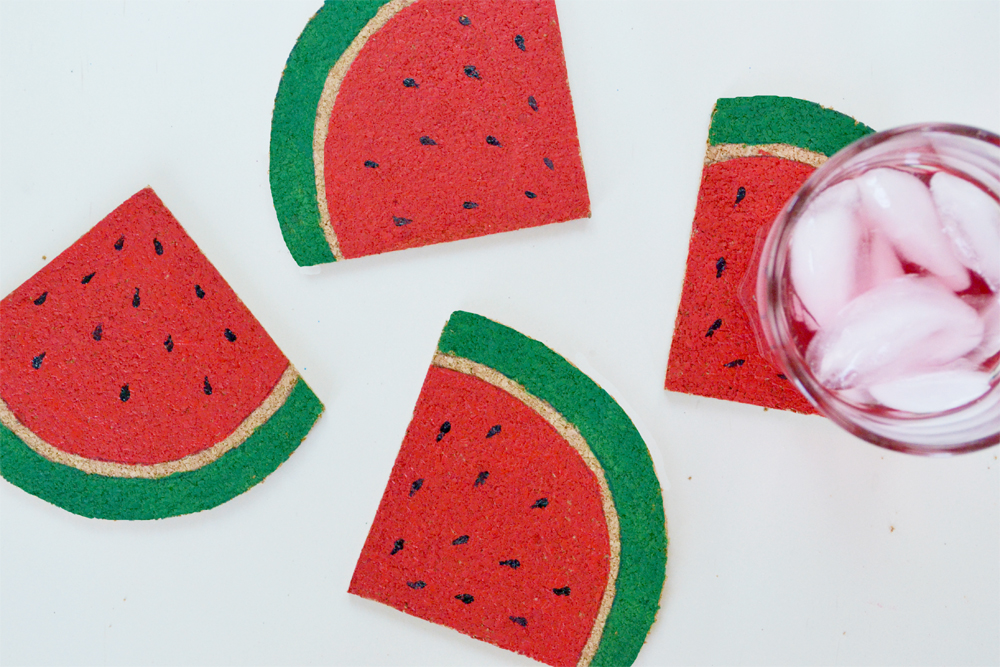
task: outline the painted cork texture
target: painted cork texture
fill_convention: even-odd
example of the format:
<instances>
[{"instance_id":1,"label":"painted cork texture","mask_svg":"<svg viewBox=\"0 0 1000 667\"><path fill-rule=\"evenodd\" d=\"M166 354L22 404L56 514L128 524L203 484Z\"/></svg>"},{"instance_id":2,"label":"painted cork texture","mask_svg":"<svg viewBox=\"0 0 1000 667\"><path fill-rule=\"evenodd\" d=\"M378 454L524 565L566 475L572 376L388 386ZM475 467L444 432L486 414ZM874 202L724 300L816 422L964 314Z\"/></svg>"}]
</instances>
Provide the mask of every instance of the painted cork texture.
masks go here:
<instances>
[{"instance_id":1,"label":"painted cork texture","mask_svg":"<svg viewBox=\"0 0 1000 667\"><path fill-rule=\"evenodd\" d=\"M150 188L131 197L51 262L0 302L0 369L0 473L9 482L42 499L82 516L107 519L156 519L205 510L218 505L258 484L294 452L324 408L263 328Z\"/></svg>"},{"instance_id":2,"label":"painted cork texture","mask_svg":"<svg viewBox=\"0 0 1000 667\"><path fill-rule=\"evenodd\" d=\"M817 167L837 151L873 130L850 117L811 102L785 97L761 96L717 100L713 113L689 248L685 277L669 357L665 389L810 414L816 411L787 378L759 351L754 321L749 317L743 303L755 310L755 247L782 208Z\"/></svg>"},{"instance_id":3,"label":"painted cork texture","mask_svg":"<svg viewBox=\"0 0 1000 667\"><path fill-rule=\"evenodd\" d=\"M296 263L304 266L589 217L590 205L554 0L499 2L492 0L334 0L326 3L306 26L289 56L276 96L271 132L270 179L273 202L286 243Z\"/></svg>"},{"instance_id":4,"label":"painted cork texture","mask_svg":"<svg viewBox=\"0 0 1000 667\"><path fill-rule=\"evenodd\" d=\"M350 592L551 665L628 665L634 661L656 616L665 576L667 537L661 490L646 445L625 412L604 390L545 345L484 317L460 311L453 314L445 328L350 585Z\"/></svg>"}]
</instances>

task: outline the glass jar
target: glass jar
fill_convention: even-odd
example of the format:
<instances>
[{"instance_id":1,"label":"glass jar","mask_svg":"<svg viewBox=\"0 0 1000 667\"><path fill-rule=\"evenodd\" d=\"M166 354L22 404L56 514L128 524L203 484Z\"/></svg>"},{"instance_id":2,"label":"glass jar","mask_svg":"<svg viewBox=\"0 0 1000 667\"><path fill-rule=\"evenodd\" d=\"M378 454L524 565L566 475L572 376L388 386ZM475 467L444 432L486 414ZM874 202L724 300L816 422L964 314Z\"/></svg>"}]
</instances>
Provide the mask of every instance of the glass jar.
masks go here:
<instances>
[{"instance_id":1,"label":"glass jar","mask_svg":"<svg viewBox=\"0 0 1000 667\"><path fill-rule=\"evenodd\" d=\"M765 351L821 413L860 438L889 449L920 454L944 454L970 451L1000 443L1000 229L1000 137L990 132L958 125L922 123L865 136L837 153L813 173L774 221L763 248L756 281L757 305Z\"/></svg>"}]
</instances>

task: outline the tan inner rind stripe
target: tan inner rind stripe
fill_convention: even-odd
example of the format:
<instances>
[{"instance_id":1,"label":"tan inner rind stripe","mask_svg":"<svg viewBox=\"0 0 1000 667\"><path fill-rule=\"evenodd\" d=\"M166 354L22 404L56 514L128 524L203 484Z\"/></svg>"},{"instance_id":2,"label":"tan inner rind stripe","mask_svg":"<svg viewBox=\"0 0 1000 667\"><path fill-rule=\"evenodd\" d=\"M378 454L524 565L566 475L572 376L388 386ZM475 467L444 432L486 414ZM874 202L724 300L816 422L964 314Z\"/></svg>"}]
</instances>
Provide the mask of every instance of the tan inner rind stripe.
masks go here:
<instances>
[{"instance_id":1,"label":"tan inner rind stripe","mask_svg":"<svg viewBox=\"0 0 1000 667\"><path fill-rule=\"evenodd\" d=\"M785 159L796 161L816 167L820 166L829 159L826 155L795 146L780 143L755 145L741 144L726 144L708 145L704 160L705 166L741 157L759 157L768 155Z\"/></svg>"},{"instance_id":2,"label":"tan inner rind stripe","mask_svg":"<svg viewBox=\"0 0 1000 667\"><path fill-rule=\"evenodd\" d=\"M313 160L320 224L327 242L336 260L344 260L330 217L325 188L325 146L331 114L343 80L358 54L372 35L383 27L393 16L417 0L392 0L380 8L376 14L358 34L328 73L317 109L313 140Z\"/></svg>"},{"instance_id":3,"label":"tan inner rind stripe","mask_svg":"<svg viewBox=\"0 0 1000 667\"><path fill-rule=\"evenodd\" d=\"M90 459L63 451L43 440L16 418L4 401L0 398L0 421L30 448L48 460L75 468L87 473L111 477L157 479L181 472L193 471L213 462L226 453L242 444L256 429L271 418L284 404L299 378L297 371L290 363L274 388L261 404L228 436L207 449L173 461L149 465L116 463Z\"/></svg>"},{"instance_id":4,"label":"tan inner rind stripe","mask_svg":"<svg viewBox=\"0 0 1000 667\"><path fill-rule=\"evenodd\" d=\"M585 667L590 664L599 646L605 624L615 595L621 548L618 516L603 469L580 432L547 402L529 393L523 386L492 368L461 357L437 353L432 365L468 374L482 380L506 392L526 405L541 416L574 448L597 479L601 492L603 509L609 534L610 552L608 581L602 597L600 608L590 635L578 662L578 667Z\"/></svg>"}]
</instances>

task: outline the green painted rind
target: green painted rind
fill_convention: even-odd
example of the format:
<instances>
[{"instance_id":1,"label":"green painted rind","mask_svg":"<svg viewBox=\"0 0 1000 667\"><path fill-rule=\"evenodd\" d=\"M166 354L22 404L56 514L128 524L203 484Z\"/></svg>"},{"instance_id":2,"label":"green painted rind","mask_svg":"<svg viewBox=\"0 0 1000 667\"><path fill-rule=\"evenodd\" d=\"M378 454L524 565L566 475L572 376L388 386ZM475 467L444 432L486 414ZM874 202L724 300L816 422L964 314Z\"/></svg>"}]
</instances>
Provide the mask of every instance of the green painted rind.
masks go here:
<instances>
[{"instance_id":1,"label":"green painted rind","mask_svg":"<svg viewBox=\"0 0 1000 667\"><path fill-rule=\"evenodd\" d=\"M329 72L360 31L374 16L386 0L333 0L325 3L304 28L288 58L277 92L271 128L269 177L273 201L284 239L295 261L301 266L305 266L336 261L320 226L313 156L313 137L318 104Z\"/></svg>"},{"instance_id":2,"label":"green painted rind","mask_svg":"<svg viewBox=\"0 0 1000 667\"><path fill-rule=\"evenodd\" d=\"M455 311L446 325L438 344L439 352L467 358L490 367L522 385L527 391L549 403L580 431L602 466L619 515L621 535L621 557L616 594L593 665L629 665L635 660L655 619L665 578L667 544L666 527L661 490L646 445L628 416L604 390L566 360L541 343L486 318L463 311Z\"/></svg>"},{"instance_id":3,"label":"green painted rind","mask_svg":"<svg viewBox=\"0 0 1000 667\"><path fill-rule=\"evenodd\" d=\"M121 520L157 519L197 512L220 505L256 485L287 460L311 429L323 410L323 405L305 382L300 379L282 407L244 442L215 461L199 469L158 479L128 479L89 474L75 468L52 462L33 451L10 430L0 424L0 476L30 493L71 512L90 518Z\"/></svg>"},{"instance_id":4,"label":"green painted rind","mask_svg":"<svg viewBox=\"0 0 1000 667\"><path fill-rule=\"evenodd\" d=\"M751 97L722 98L717 101L712 115L709 137L709 145L728 143L758 144L781 143L803 148L829 156L856 140L875 131L850 117L812 102L794 98L773 96L755 96Z\"/></svg>"}]
</instances>

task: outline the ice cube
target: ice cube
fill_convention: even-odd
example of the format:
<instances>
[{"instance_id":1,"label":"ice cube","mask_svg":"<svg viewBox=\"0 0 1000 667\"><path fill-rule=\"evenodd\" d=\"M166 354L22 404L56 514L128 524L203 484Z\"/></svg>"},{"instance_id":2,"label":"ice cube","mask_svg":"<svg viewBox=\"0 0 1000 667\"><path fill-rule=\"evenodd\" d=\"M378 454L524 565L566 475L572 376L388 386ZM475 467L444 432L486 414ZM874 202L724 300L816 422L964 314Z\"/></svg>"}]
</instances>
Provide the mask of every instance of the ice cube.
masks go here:
<instances>
[{"instance_id":1,"label":"ice cube","mask_svg":"<svg viewBox=\"0 0 1000 667\"><path fill-rule=\"evenodd\" d=\"M907 374L933 370L954 361L977 347L982 342L984 326L977 311L965 303L936 278L906 275L884 283L860 295L844 307L829 326L820 329L807 348L806 360L817 379L832 390L889 382Z\"/></svg>"},{"instance_id":2,"label":"ice cube","mask_svg":"<svg viewBox=\"0 0 1000 667\"><path fill-rule=\"evenodd\" d=\"M990 389L990 374L986 372L966 369L952 369L908 377L869 387L869 391L876 400L884 406L903 411L923 414L941 412L962 406L985 394Z\"/></svg>"},{"instance_id":3,"label":"ice cube","mask_svg":"<svg viewBox=\"0 0 1000 667\"><path fill-rule=\"evenodd\" d=\"M848 179L827 187L814 198L809 207L813 210L819 211L837 208L845 208L856 212L861 202L861 192L854 180Z\"/></svg>"},{"instance_id":4,"label":"ice cube","mask_svg":"<svg viewBox=\"0 0 1000 667\"><path fill-rule=\"evenodd\" d=\"M861 387L854 387L856 388L838 390L837 394L837 398L842 401L857 407L868 407L877 403L870 393L867 388Z\"/></svg>"},{"instance_id":5,"label":"ice cube","mask_svg":"<svg viewBox=\"0 0 1000 667\"><path fill-rule=\"evenodd\" d=\"M983 339L979 346L968 355L968 359L974 364L979 365L996 355L1000 350L1000 293L990 295L965 296L963 300L978 311L984 326Z\"/></svg>"},{"instance_id":6,"label":"ice cube","mask_svg":"<svg viewBox=\"0 0 1000 667\"><path fill-rule=\"evenodd\" d=\"M945 235L928 188L912 174L888 168L878 168L865 173L855 179L861 192L861 210L867 221L885 234L901 257L924 268L937 276L954 291L962 291L970 285L970 278L967 270L954 254L951 243Z\"/></svg>"},{"instance_id":7,"label":"ice cube","mask_svg":"<svg viewBox=\"0 0 1000 667\"><path fill-rule=\"evenodd\" d=\"M903 266L892 245L878 229L873 229L868 231L863 241L858 262L859 266L856 293L859 294L880 284L901 276L905 274Z\"/></svg>"},{"instance_id":8,"label":"ice cube","mask_svg":"<svg viewBox=\"0 0 1000 667\"><path fill-rule=\"evenodd\" d=\"M980 274L993 291L1000 291L1000 204L982 190L966 180L945 172L938 172L930 179L930 190L932 198L944 226L944 231L954 244L958 258L966 267Z\"/></svg>"},{"instance_id":9,"label":"ice cube","mask_svg":"<svg viewBox=\"0 0 1000 667\"><path fill-rule=\"evenodd\" d=\"M821 193L809 206L797 222L792 236L790 252L790 266L792 283L804 306L822 328L855 296L859 249L864 229L857 217L859 194L857 186L853 181L844 181Z\"/></svg>"}]
</instances>

